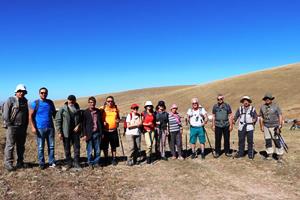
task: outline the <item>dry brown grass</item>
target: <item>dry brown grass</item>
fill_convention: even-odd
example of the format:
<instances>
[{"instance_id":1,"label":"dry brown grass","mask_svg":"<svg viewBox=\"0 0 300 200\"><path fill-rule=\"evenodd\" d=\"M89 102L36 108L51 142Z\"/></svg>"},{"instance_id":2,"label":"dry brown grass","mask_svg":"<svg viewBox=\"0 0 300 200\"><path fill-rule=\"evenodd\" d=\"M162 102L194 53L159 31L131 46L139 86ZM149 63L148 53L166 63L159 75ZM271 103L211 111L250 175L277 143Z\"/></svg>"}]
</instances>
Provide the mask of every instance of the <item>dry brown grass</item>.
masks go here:
<instances>
[{"instance_id":1,"label":"dry brown grass","mask_svg":"<svg viewBox=\"0 0 300 200\"><path fill-rule=\"evenodd\" d=\"M295 118L300 117L300 85L300 63L297 63L267 70L239 76L202 85L177 86L156 88L142 89L116 93L112 94L115 98L118 105L122 113L128 112L129 108L132 103L139 103L141 106L147 100L152 100L155 105L160 100L165 100L168 107L173 103L178 104L180 112L185 113L190 104L191 98L198 97L202 105L210 111L213 105L216 101L216 95L220 93L224 94L227 102L231 104L234 111L239 105L239 99L244 95L252 96L254 105L258 107L262 104L262 98L265 93L269 91L276 97L275 101L280 105L286 117L291 118ZM83 108L87 106L87 98L80 98L79 103ZM98 104L102 104L107 94L97 96ZM61 105L63 101L58 101L56 105Z\"/></svg>"}]
</instances>

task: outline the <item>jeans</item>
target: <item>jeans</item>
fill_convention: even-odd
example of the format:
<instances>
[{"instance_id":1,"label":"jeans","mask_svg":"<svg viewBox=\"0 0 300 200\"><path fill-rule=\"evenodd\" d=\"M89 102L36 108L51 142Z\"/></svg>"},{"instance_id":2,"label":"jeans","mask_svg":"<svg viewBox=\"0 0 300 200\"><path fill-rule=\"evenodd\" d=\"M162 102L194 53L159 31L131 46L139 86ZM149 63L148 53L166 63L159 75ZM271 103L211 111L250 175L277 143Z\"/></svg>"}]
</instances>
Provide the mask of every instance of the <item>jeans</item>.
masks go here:
<instances>
[{"instance_id":1,"label":"jeans","mask_svg":"<svg viewBox=\"0 0 300 200\"><path fill-rule=\"evenodd\" d=\"M176 148L177 146L178 156L182 156L182 136L180 131L176 131L174 132L170 132L171 138L170 145L172 156L176 157L176 150L175 146Z\"/></svg>"},{"instance_id":2,"label":"jeans","mask_svg":"<svg viewBox=\"0 0 300 200\"><path fill-rule=\"evenodd\" d=\"M37 132L37 137L38 155L39 165L45 165L44 151L45 141L46 140L47 142L49 162L50 165L55 163L54 152L55 145L54 132L54 128L45 128L41 129L38 129Z\"/></svg>"},{"instance_id":3,"label":"jeans","mask_svg":"<svg viewBox=\"0 0 300 200\"><path fill-rule=\"evenodd\" d=\"M238 150L240 156L244 156L245 140L247 136L248 151L248 155L249 157L253 157L254 152L253 151L253 132L255 131L251 130L252 131L241 130L243 131L238 131L239 145L238 144L239 148L239 152Z\"/></svg>"},{"instance_id":4,"label":"jeans","mask_svg":"<svg viewBox=\"0 0 300 200\"><path fill-rule=\"evenodd\" d=\"M224 137L224 151L225 153L229 153L230 149L230 135L229 126L221 128L216 126L215 129L215 150L217 154L220 154L221 152L221 144L222 134Z\"/></svg>"},{"instance_id":5,"label":"jeans","mask_svg":"<svg viewBox=\"0 0 300 200\"><path fill-rule=\"evenodd\" d=\"M90 140L86 142L86 146L87 156L88 164L91 165L99 164L100 158L100 144L101 140L100 133L93 133L93 134L90 139ZM93 149L94 151L94 156L93 153Z\"/></svg>"}]
</instances>

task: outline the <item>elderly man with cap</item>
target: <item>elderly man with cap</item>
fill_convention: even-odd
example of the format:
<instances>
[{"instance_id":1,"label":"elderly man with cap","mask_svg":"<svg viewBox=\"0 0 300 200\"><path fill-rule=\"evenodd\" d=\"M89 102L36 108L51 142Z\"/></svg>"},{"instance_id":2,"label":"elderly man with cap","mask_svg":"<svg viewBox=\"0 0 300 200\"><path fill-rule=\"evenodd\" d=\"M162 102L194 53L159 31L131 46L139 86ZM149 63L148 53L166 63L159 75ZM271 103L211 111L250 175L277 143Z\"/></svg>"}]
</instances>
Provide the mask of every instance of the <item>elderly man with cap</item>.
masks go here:
<instances>
[{"instance_id":1,"label":"elderly man with cap","mask_svg":"<svg viewBox=\"0 0 300 200\"><path fill-rule=\"evenodd\" d=\"M126 132L126 136L130 145L130 149L127 164L128 166L132 166L132 165L136 164L139 153L141 141L141 133L140 128L142 124L141 117L139 113L138 114L139 105L137 104L132 104L131 107L131 112L127 115L126 120L127 125Z\"/></svg>"},{"instance_id":2,"label":"elderly man with cap","mask_svg":"<svg viewBox=\"0 0 300 200\"><path fill-rule=\"evenodd\" d=\"M252 102L251 98L248 96L243 96L240 101L241 105L236 112L234 118L234 123L239 120L238 133L239 142L238 144L239 148L238 152L235 156L236 158L240 158L244 156L245 140L246 136L247 138L248 150L248 158L253 160L254 156L253 143L253 136L256 120L257 122L257 115L256 111L254 107L250 105Z\"/></svg>"},{"instance_id":3,"label":"elderly man with cap","mask_svg":"<svg viewBox=\"0 0 300 200\"><path fill-rule=\"evenodd\" d=\"M198 98L193 98L191 102L192 102L192 108L188 109L187 114L187 119L190 125L190 142L192 149L192 159L196 158L196 148L195 150L197 138L199 139L201 151L201 158L205 160L205 151L204 153L205 147L205 142L206 142L204 126L207 123L208 119L206 110L200 105L199 106L199 102Z\"/></svg>"},{"instance_id":4,"label":"elderly man with cap","mask_svg":"<svg viewBox=\"0 0 300 200\"><path fill-rule=\"evenodd\" d=\"M56 115L55 121L57 133L58 133L60 139L63 140L66 162L68 168L70 168L74 165L74 168L81 168L79 163L80 153L80 134L81 118L81 113L79 105L76 101L76 97L73 95L69 95L66 102L64 104L59 110ZM74 153L74 162L72 162L71 151L71 146L73 143Z\"/></svg>"},{"instance_id":5,"label":"elderly man with cap","mask_svg":"<svg viewBox=\"0 0 300 200\"><path fill-rule=\"evenodd\" d=\"M267 93L263 98L263 99L265 103L261 106L260 111L260 128L264 135L266 145L267 159L272 159L273 149L272 144L272 140L274 141L275 145L275 151L278 157L278 160L281 160L283 155L283 146L280 144L278 136L275 133L275 128L277 128L281 129L283 123L283 119L281 110L279 106L274 103L273 102L274 98L271 93Z\"/></svg>"},{"instance_id":6,"label":"elderly man with cap","mask_svg":"<svg viewBox=\"0 0 300 200\"><path fill-rule=\"evenodd\" d=\"M4 153L4 166L6 170L10 171L14 171L13 163L14 159L13 158L15 144L17 149L17 162L16 167L21 168L25 167L24 162L25 143L27 134L26 135L29 120L28 117L28 102L25 96L28 93L24 84L18 84L15 90L15 96L9 97L7 101L5 102L3 110L3 119L5 123L5 127L7 128L6 137L6 143Z\"/></svg>"},{"instance_id":7,"label":"elderly man with cap","mask_svg":"<svg viewBox=\"0 0 300 200\"><path fill-rule=\"evenodd\" d=\"M213 115L212 122L212 128L215 133L215 149L216 155L215 153L215 158L218 158L221 152L221 144L222 134L224 137L224 151L226 156L229 157L231 156L230 149L230 131L231 133L233 127L232 122L232 111L230 105L224 102L224 96L220 94L219 94L217 98L218 103L214 105L212 111Z\"/></svg>"}]
</instances>

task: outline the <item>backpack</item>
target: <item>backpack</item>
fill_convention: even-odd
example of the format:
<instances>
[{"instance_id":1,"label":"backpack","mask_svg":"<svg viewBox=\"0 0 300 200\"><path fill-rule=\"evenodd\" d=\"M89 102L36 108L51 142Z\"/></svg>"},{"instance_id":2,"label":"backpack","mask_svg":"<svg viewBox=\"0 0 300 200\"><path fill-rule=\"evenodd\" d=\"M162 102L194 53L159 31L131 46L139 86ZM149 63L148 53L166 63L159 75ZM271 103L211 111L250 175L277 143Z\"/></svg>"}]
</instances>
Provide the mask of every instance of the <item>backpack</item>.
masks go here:
<instances>
[{"instance_id":1,"label":"backpack","mask_svg":"<svg viewBox=\"0 0 300 200\"><path fill-rule=\"evenodd\" d=\"M126 122L127 117L127 115L124 121L124 130L126 130L128 126L127 125L127 120ZM132 119L132 112L129 113L130 117L130 122ZM135 114L139 117L140 117L140 114L138 113Z\"/></svg>"}]
</instances>

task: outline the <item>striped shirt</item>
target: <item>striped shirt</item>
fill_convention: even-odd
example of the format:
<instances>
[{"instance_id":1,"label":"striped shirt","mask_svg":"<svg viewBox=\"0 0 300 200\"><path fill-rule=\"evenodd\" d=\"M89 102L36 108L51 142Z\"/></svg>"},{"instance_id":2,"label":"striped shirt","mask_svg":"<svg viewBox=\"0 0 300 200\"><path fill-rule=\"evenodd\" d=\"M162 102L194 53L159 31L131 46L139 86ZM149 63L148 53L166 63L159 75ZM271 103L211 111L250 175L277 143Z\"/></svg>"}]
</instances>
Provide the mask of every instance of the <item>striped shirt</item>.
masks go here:
<instances>
[{"instance_id":1,"label":"striped shirt","mask_svg":"<svg viewBox=\"0 0 300 200\"><path fill-rule=\"evenodd\" d=\"M177 114L169 113L169 131L171 132L175 132L180 131L181 125L180 116Z\"/></svg>"}]
</instances>

